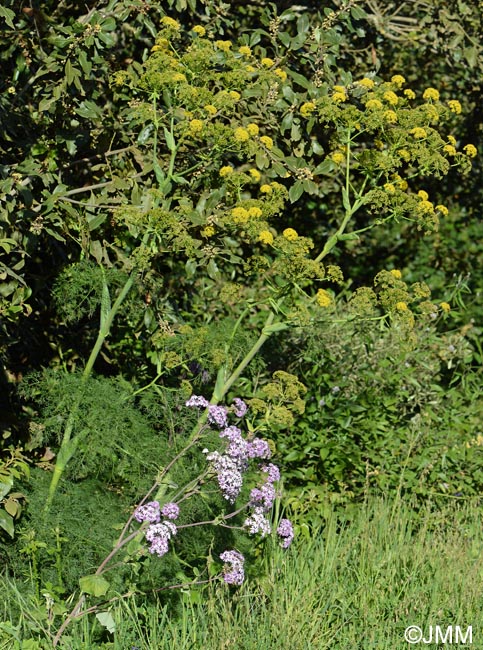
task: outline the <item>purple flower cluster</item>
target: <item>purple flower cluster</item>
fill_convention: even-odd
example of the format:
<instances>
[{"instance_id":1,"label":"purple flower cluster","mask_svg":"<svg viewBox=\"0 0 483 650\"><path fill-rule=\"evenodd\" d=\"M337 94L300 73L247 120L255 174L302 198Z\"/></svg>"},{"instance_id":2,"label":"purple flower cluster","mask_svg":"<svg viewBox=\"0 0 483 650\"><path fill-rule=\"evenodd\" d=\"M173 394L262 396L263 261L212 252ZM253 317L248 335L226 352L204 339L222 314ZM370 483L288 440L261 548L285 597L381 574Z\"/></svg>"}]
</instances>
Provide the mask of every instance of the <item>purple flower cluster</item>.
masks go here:
<instances>
[{"instance_id":1,"label":"purple flower cluster","mask_svg":"<svg viewBox=\"0 0 483 650\"><path fill-rule=\"evenodd\" d=\"M249 458L269 459L272 454L271 450L267 441L259 438L255 438L250 442L249 454Z\"/></svg>"},{"instance_id":2,"label":"purple flower cluster","mask_svg":"<svg viewBox=\"0 0 483 650\"><path fill-rule=\"evenodd\" d=\"M244 526L248 528L249 534L253 535L259 533L264 537L271 533L271 525L269 519L264 515L265 511L263 507L255 507L251 515L244 521Z\"/></svg>"},{"instance_id":3,"label":"purple flower cluster","mask_svg":"<svg viewBox=\"0 0 483 650\"><path fill-rule=\"evenodd\" d=\"M271 483L278 482L280 479L280 472L279 468L275 465L271 463L267 464L269 465L264 465L260 466L261 471L268 474L267 481Z\"/></svg>"},{"instance_id":4,"label":"purple flower cluster","mask_svg":"<svg viewBox=\"0 0 483 650\"><path fill-rule=\"evenodd\" d=\"M158 523L160 520L160 506L157 501L153 501L138 507L134 513L134 517L138 522L142 522L147 521L151 523Z\"/></svg>"},{"instance_id":5,"label":"purple flower cluster","mask_svg":"<svg viewBox=\"0 0 483 650\"><path fill-rule=\"evenodd\" d=\"M234 550L231 551L225 551L220 554L220 558L226 563L223 572L224 573L223 578L226 584L242 585L244 578L244 556L240 553Z\"/></svg>"},{"instance_id":6,"label":"purple flower cluster","mask_svg":"<svg viewBox=\"0 0 483 650\"><path fill-rule=\"evenodd\" d=\"M219 433L220 437L228 442L224 455L216 451L210 453L206 449L207 460L211 462L217 474L218 483L225 499L232 503L234 503L241 490L243 482L243 474L248 468L249 460L254 458L267 459L272 455L268 443L264 440L257 438L250 441L243 438L241 430L235 426L227 426ZM223 414L226 418L226 409ZM276 468L270 464L271 467Z\"/></svg>"},{"instance_id":7,"label":"purple flower cluster","mask_svg":"<svg viewBox=\"0 0 483 650\"><path fill-rule=\"evenodd\" d=\"M168 543L172 536L176 535L177 531L176 525L170 521L167 521L151 525L146 532L146 539L151 542L150 551L151 553L155 553L160 557L164 556L168 551L169 549Z\"/></svg>"},{"instance_id":8,"label":"purple flower cluster","mask_svg":"<svg viewBox=\"0 0 483 650\"><path fill-rule=\"evenodd\" d=\"M161 514L166 518L170 520L176 520L179 516L180 511L179 506L175 503L170 502L164 505L161 510Z\"/></svg>"},{"instance_id":9,"label":"purple flower cluster","mask_svg":"<svg viewBox=\"0 0 483 650\"><path fill-rule=\"evenodd\" d=\"M170 537L175 535L177 531L176 525L170 521L164 521L160 524L161 515L169 520L174 520L178 518L180 510L178 505L174 503L166 503L161 509L158 501L152 501L137 508L134 514L134 518L139 522L148 522L151 524L147 529L145 535L146 538L151 544L149 551L156 554L161 557L169 551L168 544Z\"/></svg>"},{"instance_id":10,"label":"purple flower cluster","mask_svg":"<svg viewBox=\"0 0 483 650\"><path fill-rule=\"evenodd\" d=\"M241 489L243 481L242 472L242 466L238 458L233 458L228 455L215 451L210 453L206 456L207 460L211 462L217 474L218 483L224 498L231 503L234 503Z\"/></svg>"},{"instance_id":11,"label":"purple flower cluster","mask_svg":"<svg viewBox=\"0 0 483 650\"><path fill-rule=\"evenodd\" d=\"M250 505L257 507L261 507L265 511L269 511L272 507L275 499L277 495L274 487L272 483L267 482L260 488L255 488L251 490L250 495Z\"/></svg>"},{"instance_id":12,"label":"purple flower cluster","mask_svg":"<svg viewBox=\"0 0 483 650\"><path fill-rule=\"evenodd\" d=\"M243 418L246 413L248 409L247 405L246 404L242 399L238 398L234 398L232 404L233 410L235 414L238 418Z\"/></svg>"},{"instance_id":13,"label":"purple flower cluster","mask_svg":"<svg viewBox=\"0 0 483 650\"><path fill-rule=\"evenodd\" d=\"M278 535L282 538L280 544L284 548L288 548L291 544L294 538L294 534L293 527L289 519L282 519L277 529Z\"/></svg>"},{"instance_id":14,"label":"purple flower cluster","mask_svg":"<svg viewBox=\"0 0 483 650\"><path fill-rule=\"evenodd\" d=\"M152 523L159 523L162 516L168 519L174 520L178 518L180 510L178 505L174 503L166 503L160 510L160 504L156 501L152 501L137 508L134 514L134 518L141 523L145 521Z\"/></svg>"},{"instance_id":15,"label":"purple flower cluster","mask_svg":"<svg viewBox=\"0 0 483 650\"><path fill-rule=\"evenodd\" d=\"M213 405L209 405L208 410L208 422L211 424L215 424L221 428L226 426L228 421L227 416L227 409L222 406Z\"/></svg>"},{"instance_id":16,"label":"purple flower cluster","mask_svg":"<svg viewBox=\"0 0 483 650\"><path fill-rule=\"evenodd\" d=\"M187 400L185 404L187 407L191 407L204 408L208 407L209 403L204 397L200 396L193 395Z\"/></svg>"},{"instance_id":17,"label":"purple flower cluster","mask_svg":"<svg viewBox=\"0 0 483 650\"><path fill-rule=\"evenodd\" d=\"M265 465L260 465L260 469L266 476L265 482L259 487L253 488L250 493L250 505L252 508L252 512L249 517L245 520L244 524L250 534L260 533L263 537L271 532L271 527L268 519L264 514L270 511L277 496L277 492L273 483L280 481L280 469L275 465L271 463Z\"/></svg>"}]
</instances>

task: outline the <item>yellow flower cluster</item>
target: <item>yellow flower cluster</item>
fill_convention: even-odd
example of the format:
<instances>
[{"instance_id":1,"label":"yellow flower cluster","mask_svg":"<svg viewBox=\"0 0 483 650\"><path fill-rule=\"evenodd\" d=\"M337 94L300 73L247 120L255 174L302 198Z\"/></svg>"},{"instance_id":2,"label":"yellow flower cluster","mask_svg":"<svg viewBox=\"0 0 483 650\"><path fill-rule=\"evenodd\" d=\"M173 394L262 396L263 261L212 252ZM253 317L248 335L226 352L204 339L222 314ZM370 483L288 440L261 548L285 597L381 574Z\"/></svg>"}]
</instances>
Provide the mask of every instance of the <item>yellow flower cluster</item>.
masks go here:
<instances>
[{"instance_id":1,"label":"yellow flower cluster","mask_svg":"<svg viewBox=\"0 0 483 650\"><path fill-rule=\"evenodd\" d=\"M248 213L249 217L258 218L262 216L262 211L259 207L253 206L248 209Z\"/></svg>"},{"instance_id":2,"label":"yellow flower cluster","mask_svg":"<svg viewBox=\"0 0 483 650\"><path fill-rule=\"evenodd\" d=\"M208 238L214 235L215 233L215 228L211 225L210 225L206 227L201 231L201 235Z\"/></svg>"},{"instance_id":3,"label":"yellow flower cluster","mask_svg":"<svg viewBox=\"0 0 483 650\"><path fill-rule=\"evenodd\" d=\"M219 169L219 174L221 177L225 177L233 173L234 169L232 166L224 166Z\"/></svg>"},{"instance_id":4,"label":"yellow flower cluster","mask_svg":"<svg viewBox=\"0 0 483 650\"><path fill-rule=\"evenodd\" d=\"M450 111L456 114L461 114L462 110L461 103L457 100L451 100L447 101Z\"/></svg>"},{"instance_id":5,"label":"yellow flower cluster","mask_svg":"<svg viewBox=\"0 0 483 650\"><path fill-rule=\"evenodd\" d=\"M408 184L406 180L401 178L401 177L398 173L394 173L392 177L396 183L399 188L403 191L406 191L408 188Z\"/></svg>"},{"instance_id":6,"label":"yellow flower cluster","mask_svg":"<svg viewBox=\"0 0 483 650\"><path fill-rule=\"evenodd\" d=\"M167 27L169 27L173 29L178 30L180 29L180 25L177 21L170 17L166 16L165 16L161 19L161 23Z\"/></svg>"},{"instance_id":7,"label":"yellow flower cluster","mask_svg":"<svg viewBox=\"0 0 483 650\"><path fill-rule=\"evenodd\" d=\"M396 113L392 110L388 110L384 112L383 116L386 121L390 124L393 124L397 122L398 118Z\"/></svg>"},{"instance_id":8,"label":"yellow flower cluster","mask_svg":"<svg viewBox=\"0 0 483 650\"><path fill-rule=\"evenodd\" d=\"M273 66L274 65L274 61L270 58L266 57L264 58L262 58L261 63L262 66L269 68Z\"/></svg>"},{"instance_id":9,"label":"yellow flower cluster","mask_svg":"<svg viewBox=\"0 0 483 650\"><path fill-rule=\"evenodd\" d=\"M200 133L203 129L203 123L200 119L194 119L189 122L189 127L190 133L195 135Z\"/></svg>"},{"instance_id":10,"label":"yellow flower cluster","mask_svg":"<svg viewBox=\"0 0 483 650\"><path fill-rule=\"evenodd\" d=\"M210 114L211 115L215 115L217 112L217 108L213 105L209 104L204 106L204 110Z\"/></svg>"},{"instance_id":11,"label":"yellow flower cluster","mask_svg":"<svg viewBox=\"0 0 483 650\"><path fill-rule=\"evenodd\" d=\"M271 232L267 230L262 230L259 234L259 241L265 244L270 245L274 242L274 238Z\"/></svg>"},{"instance_id":12,"label":"yellow flower cluster","mask_svg":"<svg viewBox=\"0 0 483 650\"><path fill-rule=\"evenodd\" d=\"M317 292L316 296L316 300L319 306L323 308L325 308L329 307L332 303L332 299L330 295L327 291L323 289L319 289Z\"/></svg>"},{"instance_id":13,"label":"yellow flower cluster","mask_svg":"<svg viewBox=\"0 0 483 650\"><path fill-rule=\"evenodd\" d=\"M441 302L440 305L439 305L442 310L447 313L451 310L451 307L449 303L445 302Z\"/></svg>"},{"instance_id":14,"label":"yellow flower cluster","mask_svg":"<svg viewBox=\"0 0 483 650\"><path fill-rule=\"evenodd\" d=\"M428 193L427 192L423 190L419 190L417 194L423 201L427 201L429 197Z\"/></svg>"},{"instance_id":15,"label":"yellow flower cluster","mask_svg":"<svg viewBox=\"0 0 483 650\"><path fill-rule=\"evenodd\" d=\"M249 170L249 172L251 176L255 181L255 182L259 182L261 178L261 174L259 170L254 168L253 168Z\"/></svg>"},{"instance_id":16,"label":"yellow flower cluster","mask_svg":"<svg viewBox=\"0 0 483 650\"><path fill-rule=\"evenodd\" d=\"M421 200L419 204L418 205L418 211L422 214L432 214L434 211L434 204L431 202L427 200Z\"/></svg>"},{"instance_id":17,"label":"yellow flower cluster","mask_svg":"<svg viewBox=\"0 0 483 650\"><path fill-rule=\"evenodd\" d=\"M217 40L215 43L218 49L223 50L221 51L227 52L231 49L232 45L231 41Z\"/></svg>"},{"instance_id":18,"label":"yellow flower cluster","mask_svg":"<svg viewBox=\"0 0 483 650\"><path fill-rule=\"evenodd\" d=\"M395 193L396 189L393 183L386 183L384 186L384 190L389 193Z\"/></svg>"},{"instance_id":19,"label":"yellow flower cluster","mask_svg":"<svg viewBox=\"0 0 483 650\"><path fill-rule=\"evenodd\" d=\"M408 150L404 149L402 149L397 152L400 158L401 158L408 163L411 157L411 156Z\"/></svg>"},{"instance_id":20,"label":"yellow flower cluster","mask_svg":"<svg viewBox=\"0 0 483 650\"><path fill-rule=\"evenodd\" d=\"M248 130L242 127L239 127L235 129L234 134L234 139L238 142L245 142L249 140L250 136Z\"/></svg>"},{"instance_id":21,"label":"yellow flower cluster","mask_svg":"<svg viewBox=\"0 0 483 650\"><path fill-rule=\"evenodd\" d=\"M283 81L286 81L287 77L287 73L283 70L279 68L278 68L274 70L274 74L280 78L282 82Z\"/></svg>"},{"instance_id":22,"label":"yellow flower cluster","mask_svg":"<svg viewBox=\"0 0 483 650\"><path fill-rule=\"evenodd\" d=\"M301 106L300 110L300 114L304 117L307 117L315 110L316 106L314 102L306 102Z\"/></svg>"},{"instance_id":23,"label":"yellow flower cluster","mask_svg":"<svg viewBox=\"0 0 483 650\"><path fill-rule=\"evenodd\" d=\"M341 103L346 101L347 100L347 96L345 92L346 91L335 91L332 96L332 100L336 103ZM335 88L339 88L341 87L337 87Z\"/></svg>"},{"instance_id":24,"label":"yellow flower cluster","mask_svg":"<svg viewBox=\"0 0 483 650\"><path fill-rule=\"evenodd\" d=\"M269 150L273 148L273 139L268 136L263 136L261 137L260 138L260 142Z\"/></svg>"},{"instance_id":25,"label":"yellow flower cluster","mask_svg":"<svg viewBox=\"0 0 483 650\"><path fill-rule=\"evenodd\" d=\"M375 83L372 79L365 77L364 78L356 82L357 84L358 85L363 87L367 89L371 89L375 87Z\"/></svg>"},{"instance_id":26,"label":"yellow flower cluster","mask_svg":"<svg viewBox=\"0 0 483 650\"><path fill-rule=\"evenodd\" d=\"M401 279L402 278L402 274L400 270L397 269L393 269L390 271L391 275L397 279Z\"/></svg>"},{"instance_id":27,"label":"yellow flower cluster","mask_svg":"<svg viewBox=\"0 0 483 650\"><path fill-rule=\"evenodd\" d=\"M244 56L248 56L247 57L251 56L252 53L250 47L246 46L241 46L238 50L238 52Z\"/></svg>"},{"instance_id":28,"label":"yellow flower cluster","mask_svg":"<svg viewBox=\"0 0 483 650\"><path fill-rule=\"evenodd\" d=\"M409 131L410 134L414 136L414 138L421 139L426 137L427 135L426 130L421 127L415 127Z\"/></svg>"},{"instance_id":29,"label":"yellow flower cluster","mask_svg":"<svg viewBox=\"0 0 483 650\"><path fill-rule=\"evenodd\" d=\"M246 126L246 129L250 135L250 136L254 136L258 135L259 131L259 129L258 125L254 123L251 123Z\"/></svg>"},{"instance_id":30,"label":"yellow flower cluster","mask_svg":"<svg viewBox=\"0 0 483 650\"><path fill-rule=\"evenodd\" d=\"M401 75L395 75L391 77L391 82L397 86L399 88L403 86L406 81L404 77Z\"/></svg>"},{"instance_id":31,"label":"yellow flower cluster","mask_svg":"<svg viewBox=\"0 0 483 650\"><path fill-rule=\"evenodd\" d=\"M236 91L229 91L229 93L228 93L231 99L232 99L235 101L239 101L241 97L240 93Z\"/></svg>"},{"instance_id":32,"label":"yellow flower cluster","mask_svg":"<svg viewBox=\"0 0 483 650\"><path fill-rule=\"evenodd\" d=\"M366 102L365 107L369 110L378 110L383 108L383 105L381 101L377 99L371 99Z\"/></svg>"},{"instance_id":33,"label":"yellow flower cluster","mask_svg":"<svg viewBox=\"0 0 483 650\"><path fill-rule=\"evenodd\" d=\"M174 82L185 82L186 80L186 78L184 74L180 73L176 73L172 76L171 81Z\"/></svg>"},{"instance_id":34,"label":"yellow flower cluster","mask_svg":"<svg viewBox=\"0 0 483 650\"><path fill-rule=\"evenodd\" d=\"M272 193L273 189L270 185L266 184L265 184L260 187L260 192L263 193L268 194Z\"/></svg>"},{"instance_id":35,"label":"yellow flower cluster","mask_svg":"<svg viewBox=\"0 0 483 650\"><path fill-rule=\"evenodd\" d=\"M396 310L403 312L408 310L408 307L406 303L402 301L398 301L395 306Z\"/></svg>"},{"instance_id":36,"label":"yellow flower cluster","mask_svg":"<svg viewBox=\"0 0 483 650\"><path fill-rule=\"evenodd\" d=\"M241 207L236 207L231 210L231 212L232 216L235 223L245 223L248 221L249 217L249 213L245 208Z\"/></svg>"},{"instance_id":37,"label":"yellow flower cluster","mask_svg":"<svg viewBox=\"0 0 483 650\"><path fill-rule=\"evenodd\" d=\"M404 91L404 95L409 99L415 99L416 95L413 90L409 89L405 89Z\"/></svg>"},{"instance_id":38,"label":"yellow flower cluster","mask_svg":"<svg viewBox=\"0 0 483 650\"><path fill-rule=\"evenodd\" d=\"M423 92L423 99L426 101L438 101L440 96L440 95L439 91L434 88L430 87Z\"/></svg>"},{"instance_id":39,"label":"yellow flower cluster","mask_svg":"<svg viewBox=\"0 0 483 650\"><path fill-rule=\"evenodd\" d=\"M345 155L341 152L337 151L332 153L330 157L335 164L339 165L343 163L345 159Z\"/></svg>"},{"instance_id":40,"label":"yellow flower cluster","mask_svg":"<svg viewBox=\"0 0 483 650\"><path fill-rule=\"evenodd\" d=\"M447 207L443 205L437 205L435 209L440 212L443 216L447 216L449 213L449 211Z\"/></svg>"},{"instance_id":41,"label":"yellow flower cluster","mask_svg":"<svg viewBox=\"0 0 483 650\"><path fill-rule=\"evenodd\" d=\"M397 95L392 91L388 90L390 91L386 91L383 95L383 97L389 104L394 106L398 104L399 99Z\"/></svg>"},{"instance_id":42,"label":"yellow flower cluster","mask_svg":"<svg viewBox=\"0 0 483 650\"><path fill-rule=\"evenodd\" d=\"M468 144L463 147L463 151L465 152L467 156L472 157L470 158L476 157L477 153L477 149L476 148L473 144Z\"/></svg>"},{"instance_id":43,"label":"yellow flower cluster","mask_svg":"<svg viewBox=\"0 0 483 650\"><path fill-rule=\"evenodd\" d=\"M295 241L298 237L298 233L292 228L287 228L282 233L285 238L289 241Z\"/></svg>"},{"instance_id":44,"label":"yellow flower cluster","mask_svg":"<svg viewBox=\"0 0 483 650\"><path fill-rule=\"evenodd\" d=\"M199 25L197 25L191 30L194 32L199 36L201 37L205 36L206 32L206 30L203 26Z\"/></svg>"},{"instance_id":45,"label":"yellow flower cluster","mask_svg":"<svg viewBox=\"0 0 483 650\"><path fill-rule=\"evenodd\" d=\"M449 155L451 156L455 156L457 152L455 147L451 144L448 144L443 147L443 151Z\"/></svg>"}]
</instances>

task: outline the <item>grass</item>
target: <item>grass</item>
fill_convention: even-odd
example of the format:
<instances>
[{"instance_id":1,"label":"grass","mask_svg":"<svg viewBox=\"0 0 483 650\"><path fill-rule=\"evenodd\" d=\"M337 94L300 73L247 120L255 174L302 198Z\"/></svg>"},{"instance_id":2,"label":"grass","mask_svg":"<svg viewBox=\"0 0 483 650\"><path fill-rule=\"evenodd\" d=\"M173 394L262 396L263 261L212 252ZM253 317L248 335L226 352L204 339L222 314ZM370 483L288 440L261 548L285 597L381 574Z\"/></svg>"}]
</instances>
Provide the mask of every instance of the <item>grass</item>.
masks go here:
<instances>
[{"instance_id":1,"label":"grass","mask_svg":"<svg viewBox=\"0 0 483 650\"><path fill-rule=\"evenodd\" d=\"M361 506L348 521L333 512L324 527L309 539L299 538L287 553L277 548L266 561L266 573L257 581L249 580L238 590L232 591L221 585L209 589L199 604L191 603L187 593L178 616L174 619L166 608L147 607L133 597L117 604L111 611L116 630L102 643L96 641L102 628L94 616L83 618L69 629L62 647L70 649L157 650L189 649L224 650L266 650L359 649L396 650L413 647L404 640L404 629L410 625L418 625L428 637L430 626L459 625L464 633L469 624L473 627L473 646L459 643L458 647L483 647L483 627L478 628L483 607L483 538L478 504L454 504L415 515L415 511L400 501L374 500ZM26 610L23 622L10 620L7 607L0 633L0 650L48 648L49 644L41 644L42 633L34 634L32 618ZM6 632L5 625L15 628L31 629L28 636L39 641L38 645L25 645Z\"/></svg>"}]
</instances>

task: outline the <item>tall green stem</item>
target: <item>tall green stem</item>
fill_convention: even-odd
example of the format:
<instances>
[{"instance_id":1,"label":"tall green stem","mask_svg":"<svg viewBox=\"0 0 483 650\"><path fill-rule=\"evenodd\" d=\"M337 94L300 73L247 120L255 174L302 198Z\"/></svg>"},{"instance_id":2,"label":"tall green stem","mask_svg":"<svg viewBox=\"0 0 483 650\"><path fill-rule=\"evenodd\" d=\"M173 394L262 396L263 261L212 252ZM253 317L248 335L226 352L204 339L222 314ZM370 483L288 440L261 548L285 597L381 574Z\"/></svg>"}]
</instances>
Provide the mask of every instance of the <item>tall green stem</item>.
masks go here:
<instances>
[{"instance_id":1,"label":"tall green stem","mask_svg":"<svg viewBox=\"0 0 483 650\"><path fill-rule=\"evenodd\" d=\"M65 427L63 437L57 457L44 510L46 516L49 511L60 480L66 467L76 450L80 437L72 438L72 434L76 417L82 400L85 385L90 376L97 358L108 335L114 318L134 283L136 271L133 271L126 281L113 306L109 308L105 304L101 304L101 320L98 335L83 372L79 389L70 410ZM103 290L108 291L106 284Z\"/></svg>"}]
</instances>

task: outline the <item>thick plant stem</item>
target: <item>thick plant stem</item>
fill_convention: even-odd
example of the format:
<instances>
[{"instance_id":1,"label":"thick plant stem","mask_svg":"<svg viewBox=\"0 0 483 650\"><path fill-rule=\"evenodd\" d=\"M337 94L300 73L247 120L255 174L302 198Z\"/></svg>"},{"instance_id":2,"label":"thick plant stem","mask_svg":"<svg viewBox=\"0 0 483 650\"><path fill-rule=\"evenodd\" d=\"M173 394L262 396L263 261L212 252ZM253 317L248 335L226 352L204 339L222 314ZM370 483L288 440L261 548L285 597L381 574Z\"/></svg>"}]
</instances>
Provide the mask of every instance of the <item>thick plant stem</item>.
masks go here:
<instances>
[{"instance_id":1,"label":"thick plant stem","mask_svg":"<svg viewBox=\"0 0 483 650\"><path fill-rule=\"evenodd\" d=\"M127 280L112 307L108 307L105 303L101 305L101 320L98 335L83 372L80 387L69 413L53 473L46 502L44 508L44 514L47 515L53 502L54 496L63 473L69 461L75 453L79 440L76 438L72 439L72 434L75 421L81 402L85 385L92 372L95 363L105 341L110 332L113 320L135 281L135 271L133 271ZM107 292L107 284L104 288Z\"/></svg>"}]
</instances>

